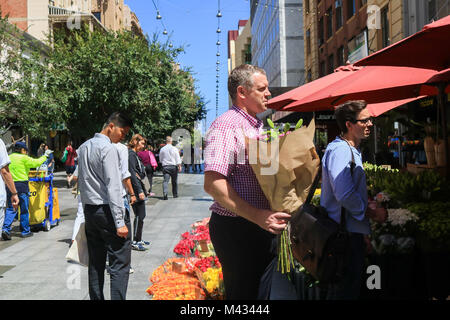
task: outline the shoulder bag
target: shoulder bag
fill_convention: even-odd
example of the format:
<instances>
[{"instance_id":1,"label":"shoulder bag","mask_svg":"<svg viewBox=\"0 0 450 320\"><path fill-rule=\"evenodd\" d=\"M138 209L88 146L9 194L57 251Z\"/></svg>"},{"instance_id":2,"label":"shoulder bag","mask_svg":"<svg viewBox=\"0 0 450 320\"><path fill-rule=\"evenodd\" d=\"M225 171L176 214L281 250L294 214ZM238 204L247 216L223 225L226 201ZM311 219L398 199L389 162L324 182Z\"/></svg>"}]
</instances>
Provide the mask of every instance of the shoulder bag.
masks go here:
<instances>
[{"instance_id":1,"label":"shoulder bag","mask_svg":"<svg viewBox=\"0 0 450 320\"><path fill-rule=\"evenodd\" d=\"M293 215L290 222L290 237L292 245L292 252L294 256L309 273L321 283L325 284L338 282L344 275L346 267L346 255L349 245L349 233L346 229L346 224L345 209L341 207L341 221L339 224L330 218L325 208L321 206L316 206L310 203L318 184L321 172L321 167L318 172L304 205L296 212ZM352 155L351 172L353 177L353 169L355 165L353 153L350 149Z\"/></svg>"}]
</instances>

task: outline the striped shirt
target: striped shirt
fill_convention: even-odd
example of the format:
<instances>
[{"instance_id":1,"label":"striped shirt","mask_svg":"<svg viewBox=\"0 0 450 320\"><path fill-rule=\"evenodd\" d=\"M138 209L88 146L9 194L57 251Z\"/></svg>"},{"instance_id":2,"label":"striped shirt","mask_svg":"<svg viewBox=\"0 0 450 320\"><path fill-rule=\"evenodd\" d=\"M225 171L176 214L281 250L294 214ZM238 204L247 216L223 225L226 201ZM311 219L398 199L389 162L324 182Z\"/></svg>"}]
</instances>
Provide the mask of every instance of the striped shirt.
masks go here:
<instances>
[{"instance_id":1,"label":"striped shirt","mask_svg":"<svg viewBox=\"0 0 450 320\"><path fill-rule=\"evenodd\" d=\"M242 199L258 209L270 209L270 205L262 190L252 169L249 163L248 154L245 147L245 137L251 138L255 138L260 134L263 125L262 121L251 116L240 108L233 106L232 108L217 118L211 125L207 133L206 139L205 156L205 172L209 171L213 171L225 176L227 181ZM223 207L216 200L210 208L210 210L220 215L236 217L236 214Z\"/></svg>"}]
</instances>

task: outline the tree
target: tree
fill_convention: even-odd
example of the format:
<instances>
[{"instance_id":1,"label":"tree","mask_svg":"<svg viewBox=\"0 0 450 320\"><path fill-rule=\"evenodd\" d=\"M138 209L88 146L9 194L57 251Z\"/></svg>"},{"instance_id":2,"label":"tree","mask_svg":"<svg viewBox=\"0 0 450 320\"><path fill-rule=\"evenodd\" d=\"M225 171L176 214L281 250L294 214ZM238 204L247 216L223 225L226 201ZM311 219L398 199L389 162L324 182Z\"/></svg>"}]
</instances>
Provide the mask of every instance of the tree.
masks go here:
<instances>
[{"instance_id":1,"label":"tree","mask_svg":"<svg viewBox=\"0 0 450 320\"><path fill-rule=\"evenodd\" d=\"M33 136L42 136L52 125L65 123L72 136L88 138L100 130L107 116L115 111L124 111L134 120L134 126L132 132L141 134L154 140L162 139L177 128L183 128L193 131L194 121L204 118L206 113L203 99L194 92L194 82L188 70L178 70L174 59L184 51L180 48L171 49L157 41L155 36L152 41L134 36L129 32L107 33L99 31L92 32L83 28L70 32L55 33L51 49L46 58L36 52L28 58L17 56L17 72L24 75L20 81L15 81L12 89L17 93L14 105L23 118L22 123L28 125L24 129ZM22 110L19 106L28 106Z\"/></svg>"}]
</instances>

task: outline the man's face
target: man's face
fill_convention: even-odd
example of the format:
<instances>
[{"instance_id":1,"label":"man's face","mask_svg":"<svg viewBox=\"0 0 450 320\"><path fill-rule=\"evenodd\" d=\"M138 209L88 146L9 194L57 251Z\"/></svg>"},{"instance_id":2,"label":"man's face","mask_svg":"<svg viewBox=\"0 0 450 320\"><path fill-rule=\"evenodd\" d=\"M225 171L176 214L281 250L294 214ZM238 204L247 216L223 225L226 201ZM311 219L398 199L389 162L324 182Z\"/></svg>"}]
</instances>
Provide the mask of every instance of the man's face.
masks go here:
<instances>
[{"instance_id":1,"label":"man's face","mask_svg":"<svg viewBox=\"0 0 450 320\"><path fill-rule=\"evenodd\" d=\"M350 123L350 128L348 129L352 130L354 135L360 139L367 139L370 135L371 130L370 129L373 125L371 116L367 108L365 108L357 114L356 119L357 119L356 123Z\"/></svg>"},{"instance_id":2,"label":"man's face","mask_svg":"<svg viewBox=\"0 0 450 320\"><path fill-rule=\"evenodd\" d=\"M252 75L253 85L251 89L243 88L244 96L245 94L245 106L248 112L253 116L266 110L268 101L271 94L268 88L268 81L266 76L260 73L256 73Z\"/></svg>"},{"instance_id":3,"label":"man's face","mask_svg":"<svg viewBox=\"0 0 450 320\"><path fill-rule=\"evenodd\" d=\"M130 127L127 127L121 128L111 123L110 125L111 131L110 138L112 143L117 143L123 140L128 133L130 129Z\"/></svg>"}]
</instances>

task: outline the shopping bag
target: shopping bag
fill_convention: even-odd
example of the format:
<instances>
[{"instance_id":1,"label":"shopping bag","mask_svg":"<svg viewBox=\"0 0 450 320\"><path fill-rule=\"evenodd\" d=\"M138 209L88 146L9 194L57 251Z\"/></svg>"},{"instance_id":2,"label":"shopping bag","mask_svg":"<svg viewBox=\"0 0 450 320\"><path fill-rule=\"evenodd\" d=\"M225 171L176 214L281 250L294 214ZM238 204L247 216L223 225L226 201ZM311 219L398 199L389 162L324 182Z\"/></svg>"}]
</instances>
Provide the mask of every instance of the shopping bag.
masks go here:
<instances>
[{"instance_id":1,"label":"shopping bag","mask_svg":"<svg viewBox=\"0 0 450 320\"><path fill-rule=\"evenodd\" d=\"M64 153L61 159L62 162L65 163L67 159L68 153L67 148L66 150L65 148Z\"/></svg>"},{"instance_id":2,"label":"shopping bag","mask_svg":"<svg viewBox=\"0 0 450 320\"><path fill-rule=\"evenodd\" d=\"M88 266L89 260L87 241L85 230L85 223L81 223L80 227L76 237L69 250L65 258L70 261L76 262L84 266Z\"/></svg>"}]
</instances>

